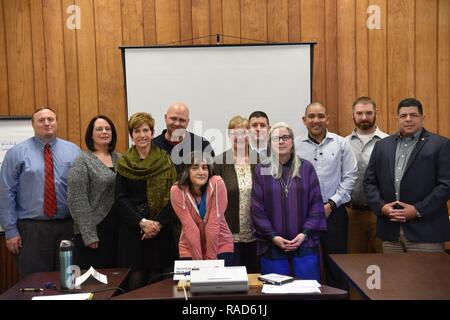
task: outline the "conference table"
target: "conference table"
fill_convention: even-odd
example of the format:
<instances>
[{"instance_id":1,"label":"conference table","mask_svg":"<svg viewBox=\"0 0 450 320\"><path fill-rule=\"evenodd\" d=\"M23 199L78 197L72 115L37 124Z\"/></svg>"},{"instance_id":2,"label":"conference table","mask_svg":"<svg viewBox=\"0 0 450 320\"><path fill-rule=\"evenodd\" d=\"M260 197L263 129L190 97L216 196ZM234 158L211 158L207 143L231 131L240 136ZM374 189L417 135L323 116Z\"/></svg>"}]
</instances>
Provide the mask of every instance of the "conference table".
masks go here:
<instances>
[{"instance_id":1,"label":"conference table","mask_svg":"<svg viewBox=\"0 0 450 320\"><path fill-rule=\"evenodd\" d=\"M450 300L450 255L446 253L400 253L398 254L331 254L330 257L347 278L352 286L356 289L363 298L374 300Z\"/></svg>"},{"instance_id":2,"label":"conference table","mask_svg":"<svg viewBox=\"0 0 450 320\"><path fill-rule=\"evenodd\" d=\"M192 293L186 289L186 297L184 291L177 288L177 282L172 279L166 279L114 297L111 300L185 300L186 298L189 300L304 300L347 299L348 295L347 291L323 285L320 287L321 293L286 294L267 294L261 292L261 287L250 287L248 292L220 293Z\"/></svg>"},{"instance_id":3,"label":"conference table","mask_svg":"<svg viewBox=\"0 0 450 320\"><path fill-rule=\"evenodd\" d=\"M69 292L62 292L59 290L60 286L60 272L41 272L31 274L22 279L0 296L0 300L30 300L36 296L45 296L87 292L93 293L93 300L109 300L114 294L118 292L120 287L128 275L129 269L123 268L115 268L113 269L98 269L97 271L107 276L108 280L108 284L104 284L91 277L81 284L81 290L74 289ZM21 288L43 288L43 291L39 292L22 292Z\"/></svg>"}]
</instances>

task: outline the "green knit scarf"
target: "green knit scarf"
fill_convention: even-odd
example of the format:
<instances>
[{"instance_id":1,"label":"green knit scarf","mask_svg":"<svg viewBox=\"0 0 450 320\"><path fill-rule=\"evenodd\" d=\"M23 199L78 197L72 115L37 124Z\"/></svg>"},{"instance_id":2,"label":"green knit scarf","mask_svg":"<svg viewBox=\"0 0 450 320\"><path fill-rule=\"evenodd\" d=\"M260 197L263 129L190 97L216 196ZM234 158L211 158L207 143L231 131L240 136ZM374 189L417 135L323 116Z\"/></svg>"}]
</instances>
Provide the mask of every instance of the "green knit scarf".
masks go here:
<instances>
[{"instance_id":1,"label":"green knit scarf","mask_svg":"<svg viewBox=\"0 0 450 320\"><path fill-rule=\"evenodd\" d=\"M117 172L121 175L132 180L147 180L147 187L146 191L148 204L151 212L157 215L167 204L169 200L171 186L176 180L177 174L174 166L168 154L158 147L152 144L150 152L144 160L141 160L135 146L133 146L119 159L118 163Z\"/></svg>"}]
</instances>

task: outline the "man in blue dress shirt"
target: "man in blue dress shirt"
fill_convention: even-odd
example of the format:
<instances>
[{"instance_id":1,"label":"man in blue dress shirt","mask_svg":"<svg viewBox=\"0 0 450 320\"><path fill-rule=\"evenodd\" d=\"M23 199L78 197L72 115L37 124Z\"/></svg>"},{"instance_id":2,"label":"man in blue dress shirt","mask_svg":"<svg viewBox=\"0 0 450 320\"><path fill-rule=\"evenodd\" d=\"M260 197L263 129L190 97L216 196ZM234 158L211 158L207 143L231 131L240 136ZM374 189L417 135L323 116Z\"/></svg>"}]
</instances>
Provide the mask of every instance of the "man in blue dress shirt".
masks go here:
<instances>
[{"instance_id":1,"label":"man in blue dress shirt","mask_svg":"<svg viewBox=\"0 0 450 320\"><path fill-rule=\"evenodd\" d=\"M57 117L54 111L48 107L43 107L36 110L32 116L32 124L35 136L26 140L10 149L5 155L0 174L0 224L5 231L6 245L9 251L18 255L19 276L23 277L34 272L57 271L59 266L58 251L59 244L62 239L71 239L73 235L73 228L72 221L67 204L67 181L69 170L80 151L79 147L68 141L57 138ZM50 201L46 185L50 184L52 197ZM44 157L44 152L47 154L47 166ZM45 173L52 179L45 178Z\"/></svg>"},{"instance_id":2,"label":"man in blue dress shirt","mask_svg":"<svg viewBox=\"0 0 450 320\"><path fill-rule=\"evenodd\" d=\"M325 106L318 102L314 102L306 107L303 121L308 131L304 136L296 138L296 149L299 156L311 162L315 169L319 180L327 222L327 232L322 235L321 239L326 269L327 285L347 290L347 282L331 261L328 254L336 253L341 254L347 252L348 216L344 205L351 200L351 194L357 175L357 161L351 151L350 144L342 137L328 131L329 118Z\"/></svg>"}]
</instances>

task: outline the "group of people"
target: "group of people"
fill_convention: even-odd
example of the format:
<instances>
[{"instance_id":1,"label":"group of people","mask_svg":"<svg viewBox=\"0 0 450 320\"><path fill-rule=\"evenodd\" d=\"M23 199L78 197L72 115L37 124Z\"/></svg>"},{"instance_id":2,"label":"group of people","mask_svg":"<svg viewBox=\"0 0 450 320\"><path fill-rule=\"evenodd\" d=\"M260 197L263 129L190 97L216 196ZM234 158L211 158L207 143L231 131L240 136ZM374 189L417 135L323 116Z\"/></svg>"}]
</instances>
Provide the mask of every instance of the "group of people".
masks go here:
<instances>
[{"instance_id":1,"label":"group of people","mask_svg":"<svg viewBox=\"0 0 450 320\"><path fill-rule=\"evenodd\" d=\"M450 194L450 140L429 132L423 127L425 117L420 101L410 98L401 101L397 107L398 133L388 136L376 126L377 106L370 97L360 97L353 102L352 110L355 129L345 138L328 131L329 117L325 106L317 101L308 105L302 118L307 131L304 136L295 138L292 127L282 121L271 126L265 112L256 110L249 117L235 116L229 121L227 133L232 147L217 157L206 139L188 131L189 109L183 102L170 105L165 115L166 130L154 137L155 121L149 113L139 112L131 116L127 124L132 145L122 156L115 151L117 135L113 122L105 115L96 116L89 122L85 136L87 150L82 151L74 144L57 137L57 116L49 106L37 109L31 117L35 136L11 148L5 156L0 175L0 224L5 230L7 248L18 256L19 275L24 276L33 272L58 270L58 246L62 239L73 239L75 246L75 263L82 268L126 267L130 269L128 289L138 288L171 271L175 259L223 259L226 265L245 265L249 273L278 273L325 282L330 286L347 289L346 281L328 257L334 253L404 252L417 251L444 251L444 242L450 240L450 227L447 204ZM325 280L321 274L321 263L325 264Z\"/></svg>"}]
</instances>

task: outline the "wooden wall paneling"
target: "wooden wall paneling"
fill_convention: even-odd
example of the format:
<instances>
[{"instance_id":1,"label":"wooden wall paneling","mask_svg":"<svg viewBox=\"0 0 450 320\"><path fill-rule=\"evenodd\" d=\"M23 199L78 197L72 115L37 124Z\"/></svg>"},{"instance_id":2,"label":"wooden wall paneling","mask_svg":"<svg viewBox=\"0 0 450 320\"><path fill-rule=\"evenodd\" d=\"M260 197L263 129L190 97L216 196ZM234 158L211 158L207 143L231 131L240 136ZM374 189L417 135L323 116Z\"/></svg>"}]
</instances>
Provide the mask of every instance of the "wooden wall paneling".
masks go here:
<instances>
[{"instance_id":1,"label":"wooden wall paneling","mask_svg":"<svg viewBox=\"0 0 450 320\"><path fill-rule=\"evenodd\" d=\"M254 0L241 0L241 36L244 38L241 43L264 43L267 39L267 10L266 1Z\"/></svg>"},{"instance_id":2,"label":"wooden wall paneling","mask_svg":"<svg viewBox=\"0 0 450 320\"><path fill-rule=\"evenodd\" d=\"M210 0L210 33L213 35L219 34L219 35L223 34L222 19L222 0ZM210 39L210 44L216 44L217 40L215 36ZM223 39L221 38L219 39L220 43L223 43Z\"/></svg>"},{"instance_id":3,"label":"wooden wall paneling","mask_svg":"<svg viewBox=\"0 0 450 320\"><path fill-rule=\"evenodd\" d=\"M368 15L367 14L368 0L357 0L355 3L355 35L356 73L356 94L354 98L361 96L367 96L369 91L369 87L368 60L368 29L366 23Z\"/></svg>"},{"instance_id":4,"label":"wooden wall paneling","mask_svg":"<svg viewBox=\"0 0 450 320\"><path fill-rule=\"evenodd\" d=\"M30 12L33 58L33 64L35 100L36 107L48 105L47 92L46 65L44 32L42 0L29 1L30 7Z\"/></svg>"},{"instance_id":5,"label":"wooden wall paneling","mask_svg":"<svg viewBox=\"0 0 450 320\"><path fill-rule=\"evenodd\" d=\"M175 45L180 44L176 41L180 41L180 4L179 0L155 0L156 20L156 34L157 40L159 45L176 42Z\"/></svg>"},{"instance_id":6,"label":"wooden wall paneling","mask_svg":"<svg viewBox=\"0 0 450 320\"><path fill-rule=\"evenodd\" d=\"M75 0L62 0L62 18L64 42L64 50L66 77L67 116L68 120L67 125L67 138L78 145L80 145L81 140L85 135L81 133L80 122L80 110L79 91L78 70L77 47L76 29L69 29L67 25L67 20L72 13L67 13L67 8L71 5L75 4Z\"/></svg>"},{"instance_id":7,"label":"wooden wall paneling","mask_svg":"<svg viewBox=\"0 0 450 320\"><path fill-rule=\"evenodd\" d=\"M122 0L119 27L123 29L122 43L151 44L171 42L209 30L210 35L218 33L271 40L286 39L290 41L312 40L307 38L319 38L315 61L314 99L326 102L331 118L330 129L344 134L353 124L342 101L346 89L337 89L351 72L340 64L355 64L355 94L346 94L346 99L351 100L367 91L379 104L378 124L384 131L396 131L396 104L406 96L416 96L424 102L427 118L427 127L448 136L450 132L448 125L450 114L448 110L449 99L448 25L448 0L400 0L396 1L374 0L351 1L355 6L355 60L341 57L342 50L347 53L353 49L338 41L337 8L348 25L348 1L315 0L226 0ZM97 90L99 69L97 65L95 18L93 12L95 2L88 0L73 0L81 7L82 29L76 31L76 54L73 49L73 36L65 29L67 0L0 0L0 27L0 85L0 114L30 114L37 105L56 103L60 119L60 135L76 141L77 132L72 127L79 127L81 146L83 132L88 120L99 112L98 100L106 96ZM381 7L382 30L367 30L363 27L368 16L365 9L370 3ZM68 91L79 86L79 112L76 111L76 95ZM239 39L224 38L222 43L240 43ZM80 113L80 124L62 118L72 118ZM430 43L437 51L435 56L428 54ZM348 38L349 34L339 32L339 39ZM102 61L108 69L113 60ZM213 36L209 43L216 42ZM339 42L339 57L336 51ZM52 7L58 7L55 14ZM340 65L338 82L337 70ZM75 73L78 69L78 82Z\"/></svg>"},{"instance_id":8,"label":"wooden wall paneling","mask_svg":"<svg viewBox=\"0 0 450 320\"><path fill-rule=\"evenodd\" d=\"M6 55L6 49L5 28L5 24L3 10L3 0L0 0L0 114L1 116L5 115L9 115L9 104L8 81L8 77L7 68L8 70Z\"/></svg>"},{"instance_id":9,"label":"wooden wall paneling","mask_svg":"<svg viewBox=\"0 0 450 320\"><path fill-rule=\"evenodd\" d=\"M368 48L369 62L368 66L369 82L369 95L374 99L377 104L377 124L380 129L385 132L388 132L388 121L387 80L387 5L386 0L375 0L370 3L376 5L380 8L381 18L381 29L373 29L368 31Z\"/></svg>"},{"instance_id":10,"label":"wooden wall paneling","mask_svg":"<svg viewBox=\"0 0 450 320\"><path fill-rule=\"evenodd\" d=\"M181 42L176 44L183 45L192 45L193 43L192 37L194 39L193 32L193 7L192 0L180 0L180 7L179 11L180 15L180 38Z\"/></svg>"},{"instance_id":11,"label":"wooden wall paneling","mask_svg":"<svg viewBox=\"0 0 450 320\"><path fill-rule=\"evenodd\" d=\"M144 45L154 45L157 43L156 34L156 27L155 4L155 0L143 0L143 11Z\"/></svg>"},{"instance_id":12,"label":"wooden wall paneling","mask_svg":"<svg viewBox=\"0 0 450 320\"><path fill-rule=\"evenodd\" d=\"M354 127L352 116L351 105L356 95L356 57L355 34L355 0L346 0L339 2L337 9L337 19L338 45L337 49L338 57L338 99L339 121L339 133L344 136L348 135Z\"/></svg>"},{"instance_id":13,"label":"wooden wall paneling","mask_svg":"<svg viewBox=\"0 0 450 320\"><path fill-rule=\"evenodd\" d=\"M90 120L95 116L99 114L98 101L98 91L96 49L96 43L94 19L94 9L92 0L76 0L74 3L80 7L81 15L81 28L76 30L77 48L77 55L79 87L79 104L80 126L80 147L87 148L84 139L85 131Z\"/></svg>"},{"instance_id":14,"label":"wooden wall paneling","mask_svg":"<svg viewBox=\"0 0 450 320\"><path fill-rule=\"evenodd\" d=\"M194 45L210 44L211 38L207 36L211 35L210 28L210 5L209 0L192 0L192 35L195 40L193 42Z\"/></svg>"},{"instance_id":15,"label":"wooden wall paneling","mask_svg":"<svg viewBox=\"0 0 450 320\"><path fill-rule=\"evenodd\" d=\"M44 36L46 51L47 84L48 90L48 102L51 107L54 108L58 116L58 136L67 139L68 135L67 125L68 117L66 95L66 75L65 68L64 45L63 28L65 28L65 21L62 20L62 3L58 0L48 0L43 2Z\"/></svg>"},{"instance_id":16,"label":"wooden wall paneling","mask_svg":"<svg viewBox=\"0 0 450 320\"><path fill-rule=\"evenodd\" d=\"M414 96L415 82L414 61L415 63L414 42L414 30L415 20L414 1L406 0L399 0L395 1L388 1L388 24L387 28L388 32L387 38L388 70L388 129L390 133L397 132L396 108L398 104L402 99Z\"/></svg>"},{"instance_id":17,"label":"wooden wall paneling","mask_svg":"<svg viewBox=\"0 0 450 320\"><path fill-rule=\"evenodd\" d=\"M338 123L339 116L338 109L337 86L338 86L337 79L337 31L337 5L335 0L325 0L325 66L326 70L325 79L325 91L326 96L325 98L327 105L328 114L330 115L330 122L328 127L331 132L339 132L339 121Z\"/></svg>"},{"instance_id":18,"label":"wooden wall paneling","mask_svg":"<svg viewBox=\"0 0 450 320\"><path fill-rule=\"evenodd\" d=\"M300 0L289 0L288 5L288 26L289 38L289 42L301 42L301 32L300 27L301 23L300 19L301 15L300 10Z\"/></svg>"},{"instance_id":19,"label":"wooden wall paneling","mask_svg":"<svg viewBox=\"0 0 450 320\"><path fill-rule=\"evenodd\" d=\"M121 53L119 47L122 43L121 12L120 0L99 0L94 2L95 22L96 47L97 61L98 91L99 113L107 115L114 123L118 133L117 149L121 152L125 151L127 146L126 141L126 130L127 114L125 110L123 70Z\"/></svg>"},{"instance_id":20,"label":"wooden wall paneling","mask_svg":"<svg viewBox=\"0 0 450 320\"><path fill-rule=\"evenodd\" d=\"M313 87L312 94L312 100L322 102L325 106L327 105L326 92L326 78L325 29L325 4L324 0L301 0L301 40L304 42L318 42L315 46L314 53Z\"/></svg>"},{"instance_id":21,"label":"wooden wall paneling","mask_svg":"<svg viewBox=\"0 0 450 320\"><path fill-rule=\"evenodd\" d=\"M9 97L9 115L31 115L35 109L32 47L30 17L30 10L28 0L3 0L4 22L5 26L6 54Z\"/></svg>"},{"instance_id":22,"label":"wooden wall paneling","mask_svg":"<svg viewBox=\"0 0 450 320\"><path fill-rule=\"evenodd\" d=\"M222 43L229 44L237 44L241 43L240 36L241 38L241 17L240 0L229 0L225 1L222 1L223 27L223 33L225 36Z\"/></svg>"},{"instance_id":23,"label":"wooden wall paneling","mask_svg":"<svg viewBox=\"0 0 450 320\"><path fill-rule=\"evenodd\" d=\"M121 0L121 7L122 29L122 44L125 45L142 46L144 43L144 34L143 11L143 0Z\"/></svg>"},{"instance_id":24,"label":"wooden wall paneling","mask_svg":"<svg viewBox=\"0 0 450 320\"><path fill-rule=\"evenodd\" d=\"M437 132L438 127L437 120L438 111L437 100L437 46L437 19L438 15L437 8L437 0L416 0L415 17L415 97L421 101L424 108L424 113L426 116L425 127L432 131Z\"/></svg>"},{"instance_id":25,"label":"wooden wall paneling","mask_svg":"<svg viewBox=\"0 0 450 320\"><path fill-rule=\"evenodd\" d=\"M267 15L268 37L268 41L275 42L289 42L289 5L288 0L268 0L267 5Z\"/></svg>"},{"instance_id":26,"label":"wooden wall paneling","mask_svg":"<svg viewBox=\"0 0 450 320\"><path fill-rule=\"evenodd\" d=\"M450 1L444 0L439 0L438 5L438 133L450 139L450 89L450 40Z\"/></svg>"}]
</instances>

